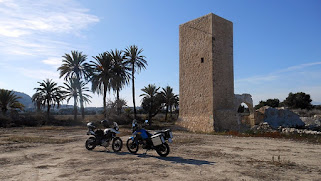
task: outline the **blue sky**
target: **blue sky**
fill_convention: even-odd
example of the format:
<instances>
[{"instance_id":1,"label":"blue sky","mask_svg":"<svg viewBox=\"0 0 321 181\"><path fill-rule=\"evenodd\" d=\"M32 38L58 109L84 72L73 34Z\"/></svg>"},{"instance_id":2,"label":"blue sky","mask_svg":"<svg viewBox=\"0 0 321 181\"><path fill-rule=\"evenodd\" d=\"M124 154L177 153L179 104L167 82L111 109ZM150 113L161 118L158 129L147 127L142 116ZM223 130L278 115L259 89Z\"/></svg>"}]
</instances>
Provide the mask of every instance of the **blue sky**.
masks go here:
<instances>
[{"instance_id":1,"label":"blue sky","mask_svg":"<svg viewBox=\"0 0 321 181\"><path fill-rule=\"evenodd\" d=\"M147 70L141 72L136 78L136 102L140 103L140 89L151 83L161 87L170 86L174 87L174 92L179 93L179 53L178 30L180 24L207 14L211 12L233 22L234 30L234 81L236 94L247 93L253 94L254 104L269 98L278 98L282 101L286 98L289 92L305 92L311 95L314 102L321 105L321 1L317 0L296 1L292 0L272 0L268 1L252 0L233 1L199 0L164 0L160 1L142 0L77 0L0 0L0 87L7 89L24 92L31 96L35 93L34 88L38 86L37 82L48 78L52 79L62 85L63 81L58 76L57 67L61 64L62 56L72 50L78 50L89 56L88 60L102 52L113 49L123 49L130 45L135 44L144 49L143 55L147 57L148 65ZM127 100L128 105L132 106L131 86L127 86L121 93L121 97ZM102 106L102 96L93 95L92 103L86 106ZM114 100L114 94L110 93L109 98Z\"/></svg>"}]
</instances>

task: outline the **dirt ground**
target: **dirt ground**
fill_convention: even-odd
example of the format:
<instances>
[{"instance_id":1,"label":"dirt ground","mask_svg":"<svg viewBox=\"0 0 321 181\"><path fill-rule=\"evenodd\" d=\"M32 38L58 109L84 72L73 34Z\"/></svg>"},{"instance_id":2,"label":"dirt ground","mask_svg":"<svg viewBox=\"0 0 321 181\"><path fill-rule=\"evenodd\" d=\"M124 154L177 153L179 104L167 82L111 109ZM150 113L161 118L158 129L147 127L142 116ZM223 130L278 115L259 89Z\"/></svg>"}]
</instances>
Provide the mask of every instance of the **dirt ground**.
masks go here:
<instances>
[{"instance_id":1,"label":"dirt ground","mask_svg":"<svg viewBox=\"0 0 321 181\"><path fill-rule=\"evenodd\" d=\"M237 137L218 135L195 134L184 132L174 132L173 142L170 146L171 151L167 158L159 157L153 149L144 154L145 150L140 149L136 155L129 153L125 145L126 140L130 134L129 129L121 129L122 133L121 137L124 143L122 151L114 154L110 146L109 151L102 147L97 147L92 151L85 150L84 142L88 138L86 127L41 127L39 128L18 128L0 129L0 180L128 180L229 180L321 180L321 145L294 141L285 139Z\"/></svg>"}]
</instances>

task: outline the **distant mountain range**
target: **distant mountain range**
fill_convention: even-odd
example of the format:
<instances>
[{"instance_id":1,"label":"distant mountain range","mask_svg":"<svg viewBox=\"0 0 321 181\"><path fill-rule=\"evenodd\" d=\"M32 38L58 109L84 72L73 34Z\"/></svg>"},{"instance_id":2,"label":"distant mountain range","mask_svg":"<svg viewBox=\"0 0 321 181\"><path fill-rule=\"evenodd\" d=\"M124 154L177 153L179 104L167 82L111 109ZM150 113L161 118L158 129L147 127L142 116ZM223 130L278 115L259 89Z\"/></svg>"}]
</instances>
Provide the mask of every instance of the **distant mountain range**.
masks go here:
<instances>
[{"instance_id":1,"label":"distant mountain range","mask_svg":"<svg viewBox=\"0 0 321 181\"><path fill-rule=\"evenodd\" d=\"M32 98L28 95L27 94L15 91L13 91L15 95L21 97L21 98L17 100L25 106L25 108L34 108L34 105L32 101Z\"/></svg>"}]
</instances>

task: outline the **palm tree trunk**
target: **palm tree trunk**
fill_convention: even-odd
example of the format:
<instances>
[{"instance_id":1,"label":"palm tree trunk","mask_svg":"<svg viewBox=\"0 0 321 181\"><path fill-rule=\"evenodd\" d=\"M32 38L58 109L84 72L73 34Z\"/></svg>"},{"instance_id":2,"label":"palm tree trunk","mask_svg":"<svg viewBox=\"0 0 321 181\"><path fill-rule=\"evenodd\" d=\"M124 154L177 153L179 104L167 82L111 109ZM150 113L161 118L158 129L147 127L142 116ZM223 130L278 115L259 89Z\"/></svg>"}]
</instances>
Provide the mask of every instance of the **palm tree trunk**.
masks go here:
<instances>
[{"instance_id":1,"label":"palm tree trunk","mask_svg":"<svg viewBox=\"0 0 321 181\"><path fill-rule=\"evenodd\" d=\"M135 80L134 73L135 73L134 66L134 62L132 65L132 86L133 100L134 114L134 119L136 119L136 111L135 96L135 91L134 78Z\"/></svg>"},{"instance_id":2,"label":"palm tree trunk","mask_svg":"<svg viewBox=\"0 0 321 181\"><path fill-rule=\"evenodd\" d=\"M50 109L50 104L48 99L47 104L47 115L49 119Z\"/></svg>"},{"instance_id":3,"label":"palm tree trunk","mask_svg":"<svg viewBox=\"0 0 321 181\"><path fill-rule=\"evenodd\" d=\"M77 83L77 88L79 92L80 101L80 105L81 109L82 118L83 120L85 116L84 109L83 97L80 81L80 77L79 72L76 73Z\"/></svg>"},{"instance_id":4,"label":"palm tree trunk","mask_svg":"<svg viewBox=\"0 0 321 181\"><path fill-rule=\"evenodd\" d=\"M117 98L116 96L117 101L117 105L116 103L117 109L117 114L120 115L121 113L121 109L119 99L120 101L119 94L119 88L117 88L116 92Z\"/></svg>"},{"instance_id":5,"label":"palm tree trunk","mask_svg":"<svg viewBox=\"0 0 321 181\"><path fill-rule=\"evenodd\" d=\"M50 109L51 105L50 104L49 99L47 99L47 119L49 122ZM45 122L44 120L43 125L45 125L46 121Z\"/></svg>"},{"instance_id":6,"label":"palm tree trunk","mask_svg":"<svg viewBox=\"0 0 321 181\"><path fill-rule=\"evenodd\" d=\"M108 86L104 85L103 100L103 105L104 111L103 112L105 119L107 119L107 115L106 102L107 87Z\"/></svg>"},{"instance_id":7,"label":"palm tree trunk","mask_svg":"<svg viewBox=\"0 0 321 181\"><path fill-rule=\"evenodd\" d=\"M75 95L74 98L74 121L77 121L77 113L78 115L77 108L77 95Z\"/></svg>"},{"instance_id":8,"label":"palm tree trunk","mask_svg":"<svg viewBox=\"0 0 321 181\"><path fill-rule=\"evenodd\" d=\"M2 110L3 115L6 115L7 109L6 107L3 107Z\"/></svg>"},{"instance_id":9,"label":"palm tree trunk","mask_svg":"<svg viewBox=\"0 0 321 181\"><path fill-rule=\"evenodd\" d=\"M84 107L83 98L82 91L80 85L80 83L78 88L79 90L80 103L81 109L82 119L86 118L85 117Z\"/></svg>"},{"instance_id":10,"label":"palm tree trunk","mask_svg":"<svg viewBox=\"0 0 321 181\"><path fill-rule=\"evenodd\" d=\"M166 106L165 121L167 121L168 109L168 103Z\"/></svg>"},{"instance_id":11,"label":"palm tree trunk","mask_svg":"<svg viewBox=\"0 0 321 181\"><path fill-rule=\"evenodd\" d=\"M153 116L152 117L152 112L153 106L152 108L153 104L153 96L151 96L150 108L149 113L148 119L149 123L150 126L152 124L152 120L151 120Z\"/></svg>"},{"instance_id":12,"label":"palm tree trunk","mask_svg":"<svg viewBox=\"0 0 321 181\"><path fill-rule=\"evenodd\" d=\"M37 100L36 102L37 106L36 104L37 108L37 113L41 112L41 101Z\"/></svg>"}]
</instances>

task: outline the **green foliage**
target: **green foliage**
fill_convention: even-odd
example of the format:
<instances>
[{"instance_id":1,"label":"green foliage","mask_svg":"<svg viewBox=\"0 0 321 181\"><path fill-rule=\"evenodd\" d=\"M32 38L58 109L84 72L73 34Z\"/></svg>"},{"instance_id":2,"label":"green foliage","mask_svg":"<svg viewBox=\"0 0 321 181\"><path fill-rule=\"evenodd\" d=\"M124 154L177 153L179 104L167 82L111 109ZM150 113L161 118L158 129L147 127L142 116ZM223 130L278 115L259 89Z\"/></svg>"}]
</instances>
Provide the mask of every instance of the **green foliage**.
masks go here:
<instances>
[{"instance_id":1,"label":"green foliage","mask_svg":"<svg viewBox=\"0 0 321 181\"><path fill-rule=\"evenodd\" d=\"M18 109L22 110L24 107L24 105L19 102L18 99L22 98L17 96L16 96L13 91L6 90L2 89L0 89L0 108L4 116L6 114L9 109L16 110L14 109Z\"/></svg>"},{"instance_id":2,"label":"green foliage","mask_svg":"<svg viewBox=\"0 0 321 181\"><path fill-rule=\"evenodd\" d=\"M152 124L152 117L153 117L159 112L162 107L162 103L166 102L165 101L165 100L161 93L160 93L157 91L161 88L158 87L158 89L155 85L149 84L148 86L141 89L144 93L139 96L143 96L142 107L144 110L148 112L148 116L149 124Z\"/></svg>"},{"instance_id":3,"label":"green foliage","mask_svg":"<svg viewBox=\"0 0 321 181\"><path fill-rule=\"evenodd\" d=\"M120 107L120 114L122 109L122 108L127 105L127 104L126 100L120 98L118 101L117 99L114 101L109 100L107 103L107 116L111 115L112 114L120 115L119 112L118 108L119 109Z\"/></svg>"},{"instance_id":4,"label":"green foliage","mask_svg":"<svg viewBox=\"0 0 321 181\"><path fill-rule=\"evenodd\" d=\"M163 96L165 103L166 110L165 115L165 120L167 120L167 116L169 109L171 114L172 116L172 111L173 107L177 107L178 105L179 100L178 95L174 94L173 92L173 88L172 88L169 86L165 87L167 88L162 88L161 95Z\"/></svg>"},{"instance_id":5,"label":"green foliage","mask_svg":"<svg viewBox=\"0 0 321 181\"><path fill-rule=\"evenodd\" d=\"M92 91L97 93L98 94L103 94L103 100L104 114L106 118L107 114L106 116L106 110L107 106L106 103L106 99L107 93L112 87L111 83L110 83L113 76L112 67L112 59L111 55L107 52L105 52L93 57L96 61L90 61L91 72L90 79L90 80L92 84Z\"/></svg>"},{"instance_id":6,"label":"green foliage","mask_svg":"<svg viewBox=\"0 0 321 181\"><path fill-rule=\"evenodd\" d=\"M65 92L61 90L61 87L57 85L58 84L52 81L53 80L45 79L47 80L43 80L43 82L38 82L40 87L36 88L35 87L37 99L36 98L33 100L41 100L41 105L47 107L47 116L49 117L51 105L52 106L54 107L57 103L57 107L59 107L61 102L65 99Z\"/></svg>"},{"instance_id":7,"label":"green foliage","mask_svg":"<svg viewBox=\"0 0 321 181\"><path fill-rule=\"evenodd\" d=\"M78 81L77 87L79 92L79 97L82 115L83 119L84 117L84 98L82 94L81 84L80 83L82 78L84 78L88 79L90 72L90 66L85 62L87 58L87 55L82 54L82 52L75 51L71 51L71 54L66 54L62 57L65 58L62 60L63 64L56 70L60 71L60 78L64 76L64 79L67 80L73 78L77 79Z\"/></svg>"},{"instance_id":8,"label":"green foliage","mask_svg":"<svg viewBox=\"0 0 321 181\"><path fill-rule=\"evenodd\" d=\"M115 51L112 50L108 53L111 55L112 59L112 73L113 75L110 82L113 89L116 94L116 99L119 103L120 99L119 92L125 85L129 84L130 74L130 69L128 64L126 64L125 59L125 55L124 57L123 51L118 51L120 50L115 49ZM119 116L121 113L121 104L117 104L117 113Z\"/></svg>"},{"instance_id":9,"label":"green foliage","mask_svg":"<svg viewBox=\"0 0 321 181\"><path fill-rule=\"evenodd\" d=\"M70 78L74 77L80 80L80 79L84 77L87 78L88 76L89 71L89 67L87 63L85 62L87 58L87 55L82 54L82 52L75 51L71 51L71 54L66 54L62 57L65 58L62 60L63 64L56 70L60 71L60 79L62 76L66 80Z\"/></svg>"},{"instance_id":10,"label":"green foliage","mask_svg":"<svg viewBox=\"0 0 321 181\"><path fill-rule=\"evenodd\" d=\"M302 109L311 109L313 107L311 103L312 101L309 94L306 94L303 92L294 93L294 95L291 91L286 99L285 98L284 104L290 108L295 109L299 108Z\"/></svg>"},{"instance_id":11,"label":"green foliage","mask_svg":"<svg viewBox=\"0 0 321 181\"><path fill-rule=\"evenodd\" d=\"M280 106L280 102L279 99L275 98L277 99L267 99L266 101L262 101L262 100L259 102L260 103L253 108L258 109L264 106L268 106L273 107L273 108L278 107Z\"/></svg>"},{"instance_id":12,"label":"green foliage","mask_svg":"<svg viewBox=\"0 0 321 181\"><path fill-rule=\"evenodd\" d=\"M85 93L85 92L89 92L89 90L86 86L86 85L87 84L82 81L77 80L79 79L72 77L74 78L69 78L64 84L65 86L63 87L65 94L66 99L68 104L71 98L73 98L74 102L74 110L73 112L74 116L74 120L77 120L77 116L78 112L77 109L77 105L80 100L80 93L82 93L83 102L85 103L89 103L91 102L90 100L91 96L90 95Z\"/></svg>"}]
</instances>

